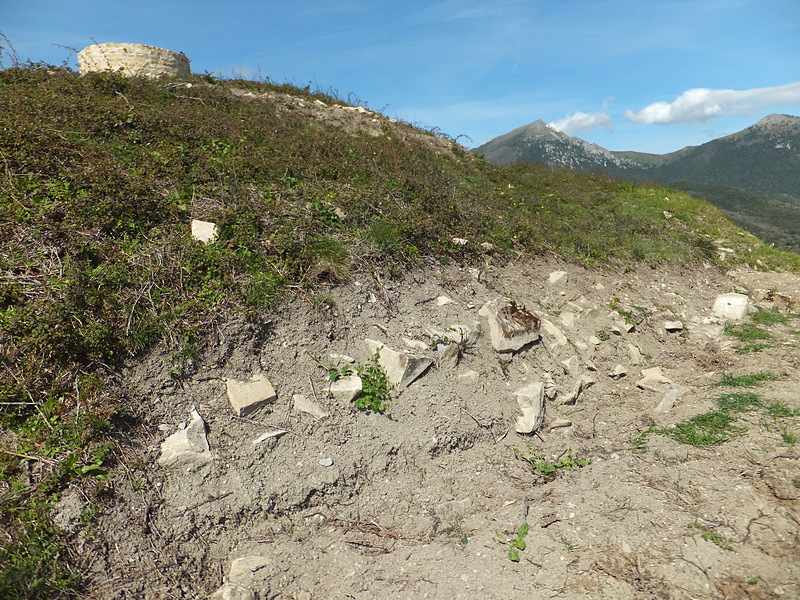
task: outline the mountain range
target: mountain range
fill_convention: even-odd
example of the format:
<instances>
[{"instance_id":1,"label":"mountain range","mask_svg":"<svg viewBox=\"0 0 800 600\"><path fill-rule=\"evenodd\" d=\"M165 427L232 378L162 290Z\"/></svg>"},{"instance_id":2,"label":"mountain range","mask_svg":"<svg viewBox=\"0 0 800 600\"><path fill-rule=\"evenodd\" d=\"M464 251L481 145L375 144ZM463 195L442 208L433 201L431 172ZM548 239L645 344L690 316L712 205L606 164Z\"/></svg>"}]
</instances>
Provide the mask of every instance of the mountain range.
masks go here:
<instances>
[{"instance_id":1,"label":"mountain range","mask_svg":"<svg viewBox=\"0 0 800 600\"><path fill-rule=\"evenodd\" d=\"M631 151L611 151L576 137L569 136L538 120L496 138L473 150L493 163L502 165L522 162L543 164L557 168L567 168L585 172L603 172L612 177L640 181L654 181L686 192L714 203L733 221L779 247L800 252L800 118L788 115L772 114L741 131L697 146L689 146L675 152L660 155Z\"/></svg>"}]
</instances>

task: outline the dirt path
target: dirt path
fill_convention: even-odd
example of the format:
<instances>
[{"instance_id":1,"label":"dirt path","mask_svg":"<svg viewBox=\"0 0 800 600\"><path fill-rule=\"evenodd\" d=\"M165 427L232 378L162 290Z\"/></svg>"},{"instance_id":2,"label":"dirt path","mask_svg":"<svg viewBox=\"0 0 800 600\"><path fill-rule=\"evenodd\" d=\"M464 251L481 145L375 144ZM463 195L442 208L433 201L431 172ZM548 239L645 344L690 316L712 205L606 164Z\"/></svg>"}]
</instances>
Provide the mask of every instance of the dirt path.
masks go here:
<instances>
[{"instance_id":1,"label":"dirt path","mask_svg":"<svg viewBox=\"0 0 800 600\"><path fill-rule=\"evenodd\" d=\"M609 598L800 598L800 463L790 435L800 432L800 421L763 408L779 400L788 410L800 409L798 367L799 319L764 327L774 336L761 351L737 355L734 338L722 335L711 309L718 294L742 290L765 308L773 307L765 290L800 298L798 279L745 273L725 275L712 268L689 270L643 268L626 274L587 271L551 260L480 270L451 268L412 274L399 283L363 275L312 303L300 298L277 314L219 324L208 351L189 378L170 378L174 363L168 351L156 352L127 371L120 385L141 425L118 443L126 474L114 480L114 496L95 500L101 511L87 527L77 523L93 499L75 490L56 507L56 518L83 545L98 598L206 598L228 580L229 598L499 598ZM446 368L434 350L414 350L438 361L424 375L394 396L386 414L367 413L328 398L325 365L341 363L343 354L362 364L370 358L364 339L371 338L397 350L411 351L408 340L430 345L480 321L484 332L473 346L464 343L458 368ZM495 353L478 309L497 296L515 299L558 330L543 328L541 341L515 354ZM665 435L671 426L714 409L720 393L755 392L762 407L735 414L734 426L747 428L720 445L696 448ZM163 440L189 419L194 407L205 422L212 461L169 467L157 465ZM277 392L277 400L242 419L233 415L226 393L226 379L248 380L262 372ZM537 380L547 384L545 424L532 436L513 431L519 409L513 392ZM669 410L657 411L666 393L637 387L643 369L658 367L680 395ZM722 375L768 373L779 377L756 388L715 388ZM293 409L295 393L313 400L330 414L321 420ZM550 474L535 471L520 455L567 464ZM529 526L517 563L509 558L510 544L524 522ZM288 431L257 443L253 440L277 427ZM566 279L549 281L553 271L566 271ZM684 329L664 329L669 321L680 321Z\"/></svg>"}]
</instances>

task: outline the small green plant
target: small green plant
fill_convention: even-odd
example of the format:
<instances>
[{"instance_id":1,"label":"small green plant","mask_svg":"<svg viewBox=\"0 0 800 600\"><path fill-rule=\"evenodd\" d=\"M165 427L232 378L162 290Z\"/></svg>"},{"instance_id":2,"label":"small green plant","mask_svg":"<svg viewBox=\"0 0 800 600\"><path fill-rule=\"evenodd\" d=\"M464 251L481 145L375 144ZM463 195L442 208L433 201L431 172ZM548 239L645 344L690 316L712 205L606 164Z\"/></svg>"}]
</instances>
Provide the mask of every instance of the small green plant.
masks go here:
<instances>
[{"instance_id":1,"label":"small green plant","mask_svg":"<svg viewBox=\"0 0 800 600\"><path fill-rule=\"evenodd\" d=\"M533 473L540 476L546 481L552 481L560 470L571 470L584 467L591 463L590 459L573 458L571 447L566 451L566 455L553 462L546 461L544 453L537 453L527 456L518 450L514 449L515 455L520 459L528 462ZM532 450L529 444L527 449Z\"/></svg>"},{"instance_id":2,"label":"small green plant","mask_svg":"<svg viewBox=\"0 0 800 600\"><path fill-rule=\"evenodd\" d=\"M768 372L761 372L737 376L726 375L719 381L713 384L718 387L755 387L766 381L773 381L779 379L778 375Z\"/></svg>"},{"instance_id":3,"label":"small green plant","mask_svg":"<svg viewBox=\"0 0 800 600\"><path fill-rule=\"evenodd\" d=\"M648 428L630 441L630 450L635 453L643 453L647 452L647 443L650 435L659 431L653 427Z\"/></svg>"},{"instance_id":4,"label":"small green plant","mask_svg":"<svg viewBox=\"0 0 800 600\"><path fill-rule=\"evenodd\" d=\"M597 334L598 339L602 341L606 341L610 339L610 337L611 337L609 333L605 331L599 331Z\"/></svg>"},{"instance_id":5,"label":"small green plant","mask_svg":"<svg viewBox=\"0 0 800 600\"><path fill-rule=\"evenodd\" d=\"M384 411L388 408L392 388L385 373L380 366L378 359L381 347L379 348L369 361L356 367L356 371L362 380L362 392L354 401L355 406L360 409L379 413Z\"/></svg>"},{"instance_id":6,"label":"small green plant","mask_svg":"<svg viewBox=\"0 0 800 600\"><path fill-rule=\"evenodd\" d=\"M561 536L560 539L561 542L567 552L572 552L576 550L580 547L579 544L570 539L565 536Z\"/></svg>"},{"instance_id":7,"label":"small green plant","mask_svg":"<svg viewBox=\"0 0 800 600\"><path fill-rule=\"evenodd\" d=\"M333 382L337 381L342 378L352 374L353 373L353 369L349 364L345 364L341 366L332 365L325 367L328 373L328 379Z\"/></svg>"},{"instance_id":8,"label":"small green plant","mask_svg":"<svg viewBox=\"0 0 800 600\"><path fill-rule=\"evenodd\" d=\"M689 528L701 530L701 538L705 540L713 543L724 550L729 551L733 551L733 547L731 545L732 540L708 527L696 521L694 521L688 525Z\"/></svg>"},{"instance_id":9,"label":"small green plant","mask_svg":"<svg viewBox=\"0 0 800 600\"><path fill-rule=\"evenodd\" d=\"M797 437L794 431L789 429L788 427L782 427L781 433L782 441L786 444L791 446L795 445L797 441Z\"/></svg>"},{"instance_id":10,"label":"small green plant","mask_svg":"<svg viewBox=\"0 0 800 600\"><path fill-rule=\"evenodd\" d=\"M507 542L500 541L502 543L506 543L510 545L507 555L510 560L514 562L520 562L520 556L519 552L525 550L527 546L524 538L526 537L529 531L529 525L526 523L522 523L517 530L516 536Z\"/></svg>"}]
</instances>

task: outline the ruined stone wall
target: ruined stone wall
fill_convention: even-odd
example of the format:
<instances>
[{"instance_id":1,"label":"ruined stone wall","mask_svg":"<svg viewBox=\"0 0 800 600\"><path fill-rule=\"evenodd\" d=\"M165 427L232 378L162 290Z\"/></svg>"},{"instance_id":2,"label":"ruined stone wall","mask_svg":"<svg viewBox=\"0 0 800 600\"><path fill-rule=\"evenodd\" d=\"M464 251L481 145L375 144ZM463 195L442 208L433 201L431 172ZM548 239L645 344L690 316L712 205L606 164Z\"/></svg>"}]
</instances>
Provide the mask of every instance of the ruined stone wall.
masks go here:
<instances>
[{"instance_id":1,"label":"ruined stone wall","mask_svg":"<svg viewBox=\"0 0 800 600\"><path fill-rule=\"evenodd\" d=\"M85 48L78 53L78 62L80 73L84 74L89 72L100 71L121 71L124 75L131 76L157 77L164 76L186 75L190 74L189 59L182 53L151 46L136 44L115 43L94 44Z\"/></svg>"}]
</instances>

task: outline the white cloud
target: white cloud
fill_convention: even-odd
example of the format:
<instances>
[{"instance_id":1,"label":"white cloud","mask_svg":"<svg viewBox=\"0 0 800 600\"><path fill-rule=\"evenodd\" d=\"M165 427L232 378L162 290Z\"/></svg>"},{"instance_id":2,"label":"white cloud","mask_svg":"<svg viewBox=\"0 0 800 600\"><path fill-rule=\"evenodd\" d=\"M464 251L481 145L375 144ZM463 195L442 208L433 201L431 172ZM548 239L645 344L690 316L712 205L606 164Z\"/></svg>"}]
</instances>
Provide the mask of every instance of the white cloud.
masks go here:
<instances>
[{"instance_id":1,"label":"white cloud","mask_svg":"<svg viewBox=\"0 0 800 600\"><path fill-rule=\"evenodd\" d=\"M595 129L603 129L609 131L613 131L614 127L610 114L606 111L593 113L576 112L559 120L549 123L550 126L566 134L571 135L577 132Z\"/></svg>"},{"instance_id":2,"label":"white cloud","mask_svg":"<svg viewBox=\"0 0 800 600\"><path fill-rule=\"evenodd\" d=\"M631 121L648 124L689 123L707 123L711 118L753 114L768 106L786 106L800 104L800 82L779 86L746 90L716 90L701 88L687 90L671 103L655 102L636 112L629 110L625 112L625 117Z\"/></svg>"}]
</instances>

